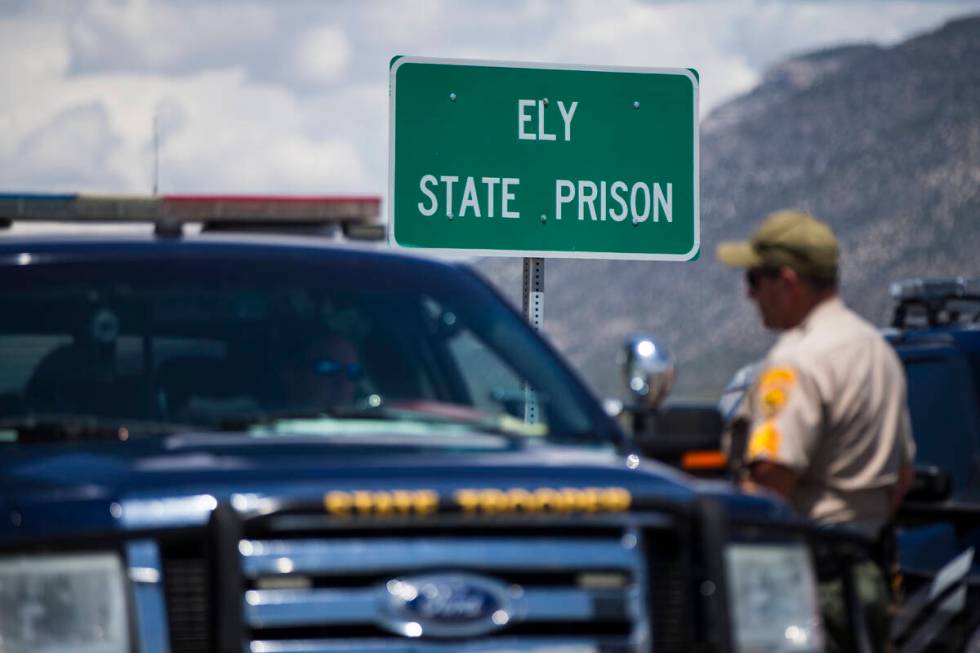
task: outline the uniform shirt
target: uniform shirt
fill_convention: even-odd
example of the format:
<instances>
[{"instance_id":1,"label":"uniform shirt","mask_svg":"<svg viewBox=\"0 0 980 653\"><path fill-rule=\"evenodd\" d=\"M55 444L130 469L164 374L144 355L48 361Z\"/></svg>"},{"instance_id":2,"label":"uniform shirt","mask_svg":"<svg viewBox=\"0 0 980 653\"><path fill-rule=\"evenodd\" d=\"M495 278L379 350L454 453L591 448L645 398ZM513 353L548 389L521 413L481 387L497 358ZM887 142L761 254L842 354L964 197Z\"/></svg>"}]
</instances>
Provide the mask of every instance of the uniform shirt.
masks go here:
<instances>
[{"instance_id":1,"label":"uniform shirt","mask_svg":"<svg viewBox=\"0 0 980 653\"><path fill-rule=\"evenodd\" d=\"M768 460L791 468L799 478L791 502L798 512L819 522L851 525L874 537L889 518L889 498L898 480L900 467L913 461L915 452L906 400L905 372L895 353L875 328L846 307L836 295L818 304L800 325L783 333L767 356L747 407L751 421L745 462Z\"/></svg>"}]
</instances>

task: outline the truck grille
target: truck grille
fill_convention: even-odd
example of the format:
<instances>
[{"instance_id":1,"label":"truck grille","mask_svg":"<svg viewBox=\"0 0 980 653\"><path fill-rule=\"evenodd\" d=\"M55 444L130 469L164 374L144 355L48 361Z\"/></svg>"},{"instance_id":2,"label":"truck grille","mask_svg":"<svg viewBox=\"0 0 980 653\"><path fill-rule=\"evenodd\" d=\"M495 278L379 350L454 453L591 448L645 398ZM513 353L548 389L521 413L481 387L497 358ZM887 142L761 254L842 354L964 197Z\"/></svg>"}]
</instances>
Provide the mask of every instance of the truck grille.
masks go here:
<instances>
[{"instance_id":1,"label":"truck grille","mask_svg":"<svg viewBox=\"0 0 980 653\"><path fill-rule=\"evenodd\" d=\"M206 556L201 543L184 544L169 544L163 547L163 576L167 602L171 650L175 653L207 653L212 650L210 638L210 609L208 593L208 569Z\"/></svg>"},{"instance_id":2,"label":"truck grille","mask_svg":"<svg viewBox=\"0 0 980 653\"><path fill-rule=\"evenodd\" d=\"M649 596L676 599L676 584L648 592L648 540L659 535L671 539L670 531L609 527L563 529L559 526L495 529L489 525L448 530L404 529L393 531L270 533L238 539L238 563L241 576L243 647L255 653L444 653L462 651L477 653L513 652L548 653L633 653L650 650ZM185 575L206 574L190 560L165 558L166 585L173 653L199 652L210 643L201 632L209 617L207 610L187 610L184 602L200 602L200 589L209 587L208 579L193 584Z\"/></svg>"},{"instance_id":3,"label":"truck grille","mask_svg":"<svg viewBox=\"0 0 980 653\"><path fill-rule=\"evenodd\" d=\"M643 611L638 584L644 565L636 534L620 533L602 537L566 537L530 533L519 537L486 535L294 540L242 540L242 568L248 587L245 596L245 622L252 634L251 650L257 653L280 651L392 651L497 650L628 651L640 637ZM499 611L477 618L488 602Z\"/></svg>"}]
</instances>

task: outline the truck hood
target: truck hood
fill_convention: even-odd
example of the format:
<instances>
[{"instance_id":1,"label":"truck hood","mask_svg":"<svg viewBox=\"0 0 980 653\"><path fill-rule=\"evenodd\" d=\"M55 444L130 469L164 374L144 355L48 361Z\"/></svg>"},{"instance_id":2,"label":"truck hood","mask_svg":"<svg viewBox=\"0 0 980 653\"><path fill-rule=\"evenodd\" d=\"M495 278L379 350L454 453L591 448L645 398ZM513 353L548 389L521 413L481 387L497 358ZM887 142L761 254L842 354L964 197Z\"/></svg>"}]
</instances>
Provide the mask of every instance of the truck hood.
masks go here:
<instances>
[{"instance_id":1,"label":"truck hood","mask_svg":"<svg viewBox=\"0 0 980 653\"><path fill-rule=\"evenodd\" d=\"M683 506L706 494L719 496L733 511L774 517L785 512L779 505L761 498L735 494L724 484L700 484L683 474L654 462L631 462L625 454L611 450L539 444L476 451L324 442L295 438L257 439L227 434L193 434L188 436L129 442L10 446L0 463L0 540L149 529L202 526L216 505L239 496L321 504L330 492L424 491L437 494L445 502L461 490L578 490L614 488L628 491L632 506Z\"/></svg>"}]
</instances>

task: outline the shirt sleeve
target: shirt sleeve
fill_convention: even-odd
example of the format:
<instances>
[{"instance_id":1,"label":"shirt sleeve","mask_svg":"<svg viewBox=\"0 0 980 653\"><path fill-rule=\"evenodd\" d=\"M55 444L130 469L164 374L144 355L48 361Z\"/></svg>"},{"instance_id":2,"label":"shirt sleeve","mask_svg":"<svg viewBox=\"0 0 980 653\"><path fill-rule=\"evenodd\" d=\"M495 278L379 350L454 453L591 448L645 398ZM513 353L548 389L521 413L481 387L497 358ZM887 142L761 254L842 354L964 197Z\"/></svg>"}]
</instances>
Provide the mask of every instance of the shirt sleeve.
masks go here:
<instances>
[{"instance_id":1,"label":"shirt sleeve","mask_svg":"<svg viewBox=\"0 0 980 653\"><path fill-rule=\"evenodd\" d=\"M746 464L766 460L786 466L801 475L809 466L819 438L822 418L822 400L816 384L803 368L797 365L769 361L761 374L757 383L750 408L752 415L746 455Z\"/></svg>"}]
</instances>

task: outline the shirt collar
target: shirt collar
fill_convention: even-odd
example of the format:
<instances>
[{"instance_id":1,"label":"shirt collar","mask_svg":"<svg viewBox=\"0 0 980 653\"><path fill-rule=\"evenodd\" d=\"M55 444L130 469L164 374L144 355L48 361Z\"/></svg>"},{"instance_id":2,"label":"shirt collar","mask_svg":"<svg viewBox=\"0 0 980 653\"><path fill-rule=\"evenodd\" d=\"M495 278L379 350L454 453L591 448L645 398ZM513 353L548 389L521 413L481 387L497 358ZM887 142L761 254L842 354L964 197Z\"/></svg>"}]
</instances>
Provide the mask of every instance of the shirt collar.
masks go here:
<instances>
[{"instance_id":1,"label":"shirt collar","mask_svg":"<svg viewBox=\"0 0 980 653\"><path fill-rule=\"evenodd\" d=\"M835 294L818 303L811 310L799 325L793 330L798 330L802 332L807 332L815 325L831 316L844 310L844 305L839 295Z\"/></svg>"}]
</instances>

